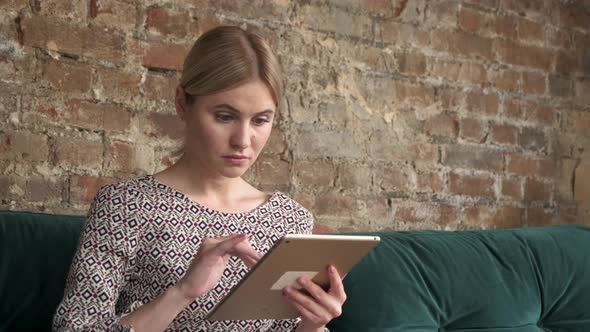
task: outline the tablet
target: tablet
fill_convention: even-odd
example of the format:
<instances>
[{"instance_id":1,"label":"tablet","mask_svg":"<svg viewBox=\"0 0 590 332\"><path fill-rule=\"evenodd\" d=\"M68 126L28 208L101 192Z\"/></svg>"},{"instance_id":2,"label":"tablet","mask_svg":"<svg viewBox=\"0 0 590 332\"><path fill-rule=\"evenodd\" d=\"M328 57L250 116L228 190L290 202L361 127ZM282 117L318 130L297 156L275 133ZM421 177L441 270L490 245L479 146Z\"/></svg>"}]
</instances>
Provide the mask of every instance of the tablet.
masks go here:
<instances>
[{"instance_id":1,"label":"tablet","mask_svg":"<svg viewBox=\"0 0 590 332\"><path fill-rule=\"evenodd\" d=\"M329 289L329 280L327 269L328 265L334 265L341 276L345 276L354 266L378 244L381 239L377 236L329 235L286 234L282 237L260 260L249 272L218 304L208 315L205 319L212 320L294 319L301 315L284 297L281 290L288 285L300 289L296 279L301 276L307 276L325 289Z\"/></svg>"}]
</instances>

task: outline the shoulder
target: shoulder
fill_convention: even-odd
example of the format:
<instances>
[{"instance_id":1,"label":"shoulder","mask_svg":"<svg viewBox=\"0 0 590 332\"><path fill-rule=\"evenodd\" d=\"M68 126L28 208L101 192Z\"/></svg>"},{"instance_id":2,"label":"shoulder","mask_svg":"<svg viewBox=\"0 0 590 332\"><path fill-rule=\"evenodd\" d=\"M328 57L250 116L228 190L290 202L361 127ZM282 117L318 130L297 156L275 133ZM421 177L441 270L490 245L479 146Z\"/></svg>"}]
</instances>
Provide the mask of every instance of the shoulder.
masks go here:
<instances>
[{"instance_id":1,"label":"shoulder","mask_svg":"<svg viewBox=\"0 0 590 332\"><path fill-rule=\"evenodd\" d=\"M275 200L284 210L289 212L293 215L302 220L313 222L313 214L299 203L290 197L286 194L279 191L274 193Z\"/></svg>"},{"instance_id":2,"label":"shoulder","mask_svg":"<svg viewBox=\"0 0 590 332\"><path fill-rule=\"evenodd\" d=\"M126 203L132 200L136 200L148 196L155 190L151 182L149 174L135 177L122 181L102 186L98 191L96 197L97 200L104 200L109 199L111 200L124 199Z\"/></svg>"}]
</instances>

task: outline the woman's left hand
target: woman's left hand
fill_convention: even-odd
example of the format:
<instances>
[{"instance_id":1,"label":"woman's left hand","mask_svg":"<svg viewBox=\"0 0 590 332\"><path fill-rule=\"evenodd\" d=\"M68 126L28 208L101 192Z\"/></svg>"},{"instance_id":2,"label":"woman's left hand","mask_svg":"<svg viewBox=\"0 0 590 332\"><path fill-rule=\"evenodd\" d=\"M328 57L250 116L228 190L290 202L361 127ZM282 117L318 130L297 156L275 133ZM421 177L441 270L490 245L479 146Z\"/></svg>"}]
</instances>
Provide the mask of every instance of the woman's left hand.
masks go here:
<instances>
[{"instance_id":1,"label":"woman's left hand","mask_svg":"<svg viewBox=\"0 0 590 332\"><path fill-rule=\"evenodd\" d=\"M341 315L342 311L342 306L346 299L346 296L340 275L334 266L328 266L328 272L330 283L330 289L326 291L312 281L307 277L301 277L297 279L298 283L304 288L300 291L290 286L284 288L283 293L289 302L300 312L302 320L297 331L323 331L324 326L333 319ZM308 295L301 291L304 289L309 293Z\"/></svg>"}]
</instances>

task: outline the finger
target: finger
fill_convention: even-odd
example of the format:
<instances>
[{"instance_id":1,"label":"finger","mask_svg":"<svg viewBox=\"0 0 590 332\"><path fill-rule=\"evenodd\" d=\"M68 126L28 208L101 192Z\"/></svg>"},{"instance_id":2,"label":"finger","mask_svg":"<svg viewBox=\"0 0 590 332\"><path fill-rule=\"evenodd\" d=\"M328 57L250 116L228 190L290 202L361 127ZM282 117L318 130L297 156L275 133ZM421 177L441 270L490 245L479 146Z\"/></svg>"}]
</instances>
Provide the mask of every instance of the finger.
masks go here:
<instances>
[{"instance_id":1,"label":"finger","mask_svg":"<svg viewBox=\"0 0 590 332\"><path fill-rule=\"evenodd\" d=\"M344 302L346 298L346 294L344 288L340 275L336 268L331 264L328 268L328 272L330 283L330 287L329 292L331 295Z\"/></svg>"},{"instance_id":2,"label":"finger","mask_svg":"<svg viewBox=\"0 0 590 332\"><path fill-rule=\"evenodd\" d=\"M332 317L326 309L316 302L309 296L305 294L298 290L291 287L286 287L284 291L288 300L299 310L301 314L309 318L311 321L319 323L327 323Z\"/></svg>"},{"instance_id":3,"label":"finger","mask_svg":"<svg viewBox=\"0 0 590 332\"><path fill-rule=\"evenodd\" d=\"M260 259L262 255L258 252L252 248L252 247L248 241L243 241L234 246L230 251L230 253L235 256L242 257L249 257L256 260Z\"/></svg>"},{"instance_id":4,"label":"finger","mask_svg":"<svg viewBox=\"0 0 590 332\"><path fill-rule=\"evenodd\" d=\"M301 277L296 280L309 294L312 298L322 306L326 308L333 306L335 301L332 297L332 295L328 294L325 290L307 277Z\"/></svg>"},{"instance_id":5,"label":"finger","mask_svg":"<svg viewBox=\"0 0 590 332\"><path fill-rule=\"evenodd\" d=\"M286 297L287 301L293 305L300 314L302 318L307 319L305 320L311 321L316 323L320 323L321 318L317 316L312 312L302 305L292 299L288 297Z\"/></svg>"},{"instance_id":6,"label":"finger","mask_svg":"<svg viewBox=\"0 0 590 332\"><path fill-rule=\"evenodd\" d=\"M243 241L247 238L246 234L238 234L231 236L227 239L217 244L218 245L214 248L220 255L224 255L228 253L230 251L239 243Z\"/></svg>"},{"instance_id":7,"label":"finger","mask_svg":"<svg viewBox=\"0 0 590 332\"><path fill-rule=\"evenodd\" d=\"M301 277L298 281L320 306L333 317L337 317L341 315L341 308L344 301L339 298L332 295L328 293L322 288L311 280L309 278Z\"/></svg>"}]
</instances>

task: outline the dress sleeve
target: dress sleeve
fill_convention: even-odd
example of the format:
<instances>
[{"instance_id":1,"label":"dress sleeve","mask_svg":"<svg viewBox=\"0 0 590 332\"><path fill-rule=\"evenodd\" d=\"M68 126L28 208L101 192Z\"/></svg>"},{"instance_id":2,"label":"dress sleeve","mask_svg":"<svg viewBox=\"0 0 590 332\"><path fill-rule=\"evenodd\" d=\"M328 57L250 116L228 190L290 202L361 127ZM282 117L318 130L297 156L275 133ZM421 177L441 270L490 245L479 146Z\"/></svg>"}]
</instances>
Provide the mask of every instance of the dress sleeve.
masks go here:
<instances>
[{"instance_id":1,"label":"dress sleeve","mask_svg":"<svg viewBox=\"0 0 590 332\"><path fill-rule=\"evenodd\" d=\"M295 208L295 214L299 215L298 222L296 222L289 233L298 234L311 234L313 230L314 222L314 218L312 213L301 207ZM291 332L296 330L301 320L299 317L298 319L276 320L274 321L269 331L278 332ZM329 332L329 328L325 328L324 331Z\"/></svg>"},{"instance_id":2,"label":"dress sleeve","mask_svg":"<svg viewBox=\"0 0 590 332\"><path fill-rule=\"evenodd\" d=\"M116 312L116 305L121 291L129 279L135 260L135 252L138 246L140 223L137 216L137 203L127 200L125 187L115 187L111 185L100 189L91 206L89 214L83 227L77 249L68 274L64 296L56 311L53 321L53 331L133 331L131 327L121 325L119 321L123 313Z\"/></svg>"}]
</instances>

